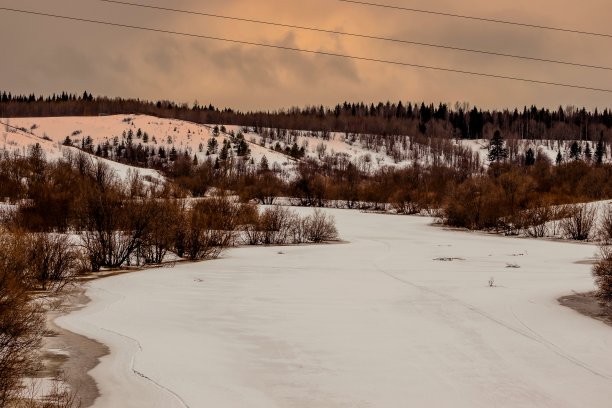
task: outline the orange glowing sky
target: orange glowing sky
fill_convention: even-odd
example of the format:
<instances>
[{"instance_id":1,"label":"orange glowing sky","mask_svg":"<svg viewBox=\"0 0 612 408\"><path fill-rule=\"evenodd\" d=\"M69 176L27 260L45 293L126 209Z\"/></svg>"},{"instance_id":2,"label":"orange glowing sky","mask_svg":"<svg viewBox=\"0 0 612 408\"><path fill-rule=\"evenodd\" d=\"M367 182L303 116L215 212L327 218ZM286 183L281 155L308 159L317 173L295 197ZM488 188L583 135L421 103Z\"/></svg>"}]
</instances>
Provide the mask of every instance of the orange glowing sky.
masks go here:
<instances>
[{"instance_id":1,"label":"orange glowing sky","mask_svg":"<svg viewBox=\"0 0 612 408\"><path fill-rule=\"evenodd\" d=\"M331 105L345 101L388 101L465 102L488 108L512 107L535 104L553 107L571 104L590 108L611 106L612 94L599 93L461 75L232 44L20 15L1 11L0 30L4 51L0 65L0 88L17 93L47 94L64 90L80 92L86 89L98 95L208 103L242 109L268 109L315 104ZM202 0L132 0L148 4L373 35L569 61L612 67L612 38L599 38L365 7L331 0ZM0 7L11 7L185 32L451 68L612 89L612 71L585 69L471 54L235 22L106 4L93 0L0 0ZM607 33L611 33L612 2L608 0L571 1L567 0L460 1L442 0L377 0L388 4Z\"/></svg>"}]
</instances>

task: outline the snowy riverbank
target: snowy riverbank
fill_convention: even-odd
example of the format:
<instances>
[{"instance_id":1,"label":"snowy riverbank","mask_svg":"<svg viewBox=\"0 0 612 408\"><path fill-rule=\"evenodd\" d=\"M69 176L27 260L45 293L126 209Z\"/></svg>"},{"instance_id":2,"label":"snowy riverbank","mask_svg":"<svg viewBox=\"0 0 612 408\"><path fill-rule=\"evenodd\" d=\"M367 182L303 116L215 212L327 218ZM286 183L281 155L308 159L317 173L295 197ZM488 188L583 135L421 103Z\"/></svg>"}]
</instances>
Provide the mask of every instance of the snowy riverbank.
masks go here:
<instances>
[{"instance_id":1,"label":"snowy riverbank","mask_svg":"<svg viewBox=\"0 0 612 408\"><path fill-rule=\"evenodd\" d=\"M339 231L348 244L274 248L240 248L232 250L221 260L132 273L89 282L86 294L93 300L83 308L55 320L61 327L105 343L111 350L90 373L102 392L94 407L188 407L211 406L236 407L389 407L401 405L449 407L582 406L607 407L612 396L612 328L557 304L560 296L594 289L588 264L578 262L592 257L597 248L590 245L508 238L443 230L429 226L432 219L358 213L353 211L334 210ZM496 287L487 286L493 276Z\"/></svg>"}]
</instances>

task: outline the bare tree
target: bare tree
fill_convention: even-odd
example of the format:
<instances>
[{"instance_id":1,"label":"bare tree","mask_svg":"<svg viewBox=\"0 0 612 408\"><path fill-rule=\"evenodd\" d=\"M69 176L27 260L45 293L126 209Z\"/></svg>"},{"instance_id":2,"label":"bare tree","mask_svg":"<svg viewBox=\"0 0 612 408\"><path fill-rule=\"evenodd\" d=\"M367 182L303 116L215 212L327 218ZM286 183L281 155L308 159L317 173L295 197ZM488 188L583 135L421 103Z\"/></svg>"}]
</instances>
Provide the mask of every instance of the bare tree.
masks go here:
<instances>
[{"instance_id":1,"label":"bare tree","mask_svg":"<svg viewBox=\"0 0 612 408\"><path fill-rule=\"evenodd\" d=\"M80 259L80 253L69 241L67 236L55 234L31 234L28 239L27 254L27 273L33 289L48 290L58 290L62 288L67 284L79 273Z\"/></svg>"},{"instance_id":2,"label":"bare tree","mask_svg":"<svg viewBox=\"0 0 612 408\"><path fill-rule=\"evenodd\" d=\"M183 205L179 200L163 199L156 199L151 201L148 211L153 215L142 240L141 251L144 257L144 261L149 264L158 264L162 262L174 243L176 238L178 227L181 223L181 214L183 210Z\"/></svg>"},{"instance_id":3,"label":"bare tree","mask_svg":"<svg viewBox=\"0 0 612 408\"><path fill-rule=\"evenodd\" d=\"M82 244L88 254L93 271L98 271L101 267L118 268L130 261L131 257L140 246L145 237L151 221L156 215L147 199L141 199L125 200L111 192L92 191L86 200L83 215L84 228L81 234Z\"/></svg>"}]
</instances>

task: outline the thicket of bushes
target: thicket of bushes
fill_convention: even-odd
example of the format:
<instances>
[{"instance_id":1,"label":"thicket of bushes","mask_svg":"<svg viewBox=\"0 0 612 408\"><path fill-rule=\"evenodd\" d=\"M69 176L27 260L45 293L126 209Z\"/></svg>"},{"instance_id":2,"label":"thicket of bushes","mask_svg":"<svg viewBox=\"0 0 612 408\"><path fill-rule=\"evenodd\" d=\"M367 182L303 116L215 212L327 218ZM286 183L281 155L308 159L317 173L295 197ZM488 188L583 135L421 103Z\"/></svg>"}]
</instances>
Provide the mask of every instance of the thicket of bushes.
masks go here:
<instances>
[{"instance_id":1,"label":"thicket of bushes","mask_svg":"<svg viewBox=\"0 0 612 408\"><path fill-rule=\"evenodd\" d=\"M0 228L0 295L0 406L3 407L23 397L22 378L35 368L38 356L37 352L45 327L45 305L44 300L39 293L44 290L46 294L56 293L73 279L75 275L80 272L79 254L72 249L64 237L50 235L18 232L11 232ZM64 393L58 393L54 396L59 401L71 400L71 395Z\"/></svg>"},{"instance_id":2,"label":"thicket of bushes","mask_svg":"<svg viewBox=\"0 0 612 408\"><path fill-rule=\"evenodd\" d=\"M264 209L262 213L252 212L248 225L244 226L243 237L243 243L250 245L260 244L273 245L298 244L308 242L319 243L325 241L332 241L338 239L338 234L333 217L326 214L317 208L312 215L302 217L285 207L275 206Z\"/></svg>"}]
</instances>

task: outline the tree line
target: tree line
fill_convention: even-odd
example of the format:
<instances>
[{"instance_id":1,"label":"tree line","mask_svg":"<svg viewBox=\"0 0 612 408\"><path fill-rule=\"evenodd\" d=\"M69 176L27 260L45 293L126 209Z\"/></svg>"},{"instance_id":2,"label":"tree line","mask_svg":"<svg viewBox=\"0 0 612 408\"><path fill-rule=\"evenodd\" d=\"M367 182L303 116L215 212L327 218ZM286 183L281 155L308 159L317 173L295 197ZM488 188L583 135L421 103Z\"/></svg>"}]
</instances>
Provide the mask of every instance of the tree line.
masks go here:
<instances>
[{"instance_id":1,"label":"tree line","mask_svg":"<svg viewBox=\"0 0 612 408\"><path fill-rule=\"evenodd\" d=\"M317 106L297 107L272 111L255 111L243 112L228 108L221 109L212 105L203 106L197 102L179 104L169 101L145 101L133 99L94 97L88 92L78 95L65 92L50 96L18 95L2 92L0 96L0 117L77 116L90 116L120 114L143 114L189 121L202 124L211 123L284 129L385 135L411 135L420 134L433 137L474 139L479 138L490 138L496 129L501 130L507 139L572 140L596 141L601 137L607 142L612 135L612 109L588 111L584 108L570 106L551 109L536 106L499 110L486 110L464 103L456 103L452 106L445 103L434 104L422 102L381 102L377 103L345 102L331 107Z\"/></svg>"}]
</instances>

